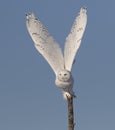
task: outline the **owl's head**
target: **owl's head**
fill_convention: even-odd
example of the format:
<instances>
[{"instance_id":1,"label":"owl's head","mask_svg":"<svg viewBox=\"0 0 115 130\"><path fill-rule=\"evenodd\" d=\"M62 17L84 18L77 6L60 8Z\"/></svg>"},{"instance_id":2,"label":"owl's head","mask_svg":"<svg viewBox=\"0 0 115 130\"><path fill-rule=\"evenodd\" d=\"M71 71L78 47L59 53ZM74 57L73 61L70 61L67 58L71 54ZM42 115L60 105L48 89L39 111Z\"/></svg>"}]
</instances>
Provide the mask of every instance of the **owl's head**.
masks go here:
<instances>
[{"instance_id":1,"label":"owl's head","mask_svg":"<svg viewBox=\"0 0 115 130\"><path fill-rule=\"evenodd\" d=\"M62 70L58 72L57 76L58 80L65 82L69 81L71 78L71 73L69 71L65 70Z\"/></svg>"}]
</instances>

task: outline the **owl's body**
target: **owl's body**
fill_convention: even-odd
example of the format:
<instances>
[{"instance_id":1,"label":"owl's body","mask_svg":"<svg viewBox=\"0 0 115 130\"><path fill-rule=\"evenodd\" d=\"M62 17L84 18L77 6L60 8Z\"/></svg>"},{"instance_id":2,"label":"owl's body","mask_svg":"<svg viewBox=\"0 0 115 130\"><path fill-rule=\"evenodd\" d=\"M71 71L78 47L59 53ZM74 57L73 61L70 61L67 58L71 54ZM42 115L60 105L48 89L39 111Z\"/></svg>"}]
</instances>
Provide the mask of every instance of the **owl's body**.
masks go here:
<instances>
[{"instance_id":1,"label":"owl's body","mask_svg":"<svg viewBox=\"0 0 115 130\"><path fill-rule=\"evenodd\" d=\"M53 70L56 76L55 85L62 89L64 93L64 97L75 97L73 90L73 85L74 81L71 72L72 66L75 60L75 58L76 54L81 42L86 25L87 21L86 9L85 8L81 8L80 12L75 20L70 33L66 39L66 41L64 51L64 57L61 50L61 49L59 45L50 34L43 24L35 17L33 13L31 14L27 14L26 17L26 23L28 31L35 44L34 44L36 48L39 52L47 61Z\"/></svg>"},{"instance_id":2,"label":"owl's body","mask_svg":"<svg viewBox=\"0 0 115 130\"><path fill-rule=\"evenodd\" d=\"M73 85L74 81L72 75L70 74L72 73L66 70L60 70L56 76L56 78L55 82L56 86L63 89L63 94L66 99L66 96L70 97L71 96L75 97L75 95L73 91ZM68 96L67 94L68 92Z\"/></svg>"}]
</instances>

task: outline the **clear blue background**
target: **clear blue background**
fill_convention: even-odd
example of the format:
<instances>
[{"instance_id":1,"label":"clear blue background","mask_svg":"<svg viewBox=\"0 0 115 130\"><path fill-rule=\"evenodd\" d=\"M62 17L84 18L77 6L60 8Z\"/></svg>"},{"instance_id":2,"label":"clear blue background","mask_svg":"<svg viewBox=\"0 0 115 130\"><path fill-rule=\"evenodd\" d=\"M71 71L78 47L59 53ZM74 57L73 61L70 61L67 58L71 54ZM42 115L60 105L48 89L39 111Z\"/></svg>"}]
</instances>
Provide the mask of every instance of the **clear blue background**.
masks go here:
<instances>
[{"instance_id":1,"label":"clear blue background","mask_svg":"<svg viewBox=\"0 0 115 130\"><path fill-rule=\"evenodd\" d=\"M75 130L115 130L115 0L97 0L93 1L89 0L28 0L1 0L0 3L0 130L67 130L67 104L63 97L60 89L56 88L54 83L55 79L55 75L50 67L47 63L34 47L31 39L27 31L25 23L25 13L34 12L36 15L42 22L53 36L59 43L63 49L65 39L68 34L76 16L82 6L86 6L88 10L88 22L82 43L76 58L76 62L73 67L72 72L75 81L74 88L77 97L74 101L74 110L76 126L75 125Z\"/></svg>"}]
</instances>

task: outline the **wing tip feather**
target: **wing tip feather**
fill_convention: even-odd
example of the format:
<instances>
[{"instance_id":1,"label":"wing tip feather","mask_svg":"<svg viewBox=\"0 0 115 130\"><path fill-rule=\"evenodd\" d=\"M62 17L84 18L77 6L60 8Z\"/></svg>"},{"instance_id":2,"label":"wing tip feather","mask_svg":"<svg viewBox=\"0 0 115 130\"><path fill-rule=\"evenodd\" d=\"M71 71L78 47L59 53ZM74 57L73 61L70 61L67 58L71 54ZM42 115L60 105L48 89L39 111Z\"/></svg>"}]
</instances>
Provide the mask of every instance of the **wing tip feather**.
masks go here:
<instances>
[{"instance_id":1,"label":"wing tip feather","mask_svg":"<svg viewBox=\"0 0 115 130\"><path fill-rule=\"evenodd\" d=\"M35 19L35 17L34 13L26 13L26 20L33 19Z\"/></svg>"}]
</instances>

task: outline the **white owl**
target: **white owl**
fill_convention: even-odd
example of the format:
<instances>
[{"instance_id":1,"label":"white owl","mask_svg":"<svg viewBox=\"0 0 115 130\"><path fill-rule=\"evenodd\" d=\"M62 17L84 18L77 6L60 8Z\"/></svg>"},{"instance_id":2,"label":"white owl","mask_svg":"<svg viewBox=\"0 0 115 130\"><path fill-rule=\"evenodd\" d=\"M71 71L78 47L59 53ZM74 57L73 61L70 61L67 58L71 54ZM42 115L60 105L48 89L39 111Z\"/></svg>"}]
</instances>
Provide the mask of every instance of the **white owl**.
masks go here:
<instances>
[{"instance_id":1,"label":"white owl","mask_svg":"<svg viewBox=\"0 0 115 130\"><path fill-rule=\"evenodd\" d=\"M27 14L26 17L26 25L29 33L34 42L34 44L36 48L39 52L47 61L53 70L56 76L55 84L60 88L63 90L63 94L65 98L70 97L75 97L75 95L73 91L73 85L74 81L71 72L72 66L75 59L76 54L81 42L83 35L86 26L87 20L86 8L81 8L79 13L75 20L70 33L66 39L64 51L64 56L59 45L50 34L43 24L37 19L33 13L31 14Z\"/></svg>"}]
</instances>

